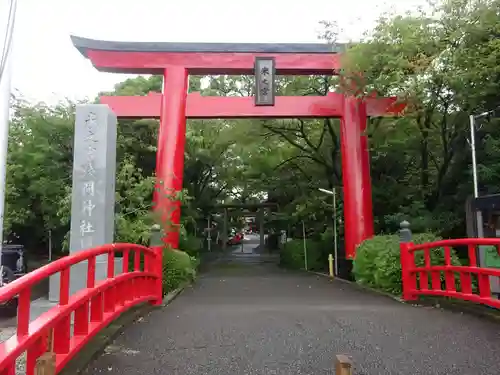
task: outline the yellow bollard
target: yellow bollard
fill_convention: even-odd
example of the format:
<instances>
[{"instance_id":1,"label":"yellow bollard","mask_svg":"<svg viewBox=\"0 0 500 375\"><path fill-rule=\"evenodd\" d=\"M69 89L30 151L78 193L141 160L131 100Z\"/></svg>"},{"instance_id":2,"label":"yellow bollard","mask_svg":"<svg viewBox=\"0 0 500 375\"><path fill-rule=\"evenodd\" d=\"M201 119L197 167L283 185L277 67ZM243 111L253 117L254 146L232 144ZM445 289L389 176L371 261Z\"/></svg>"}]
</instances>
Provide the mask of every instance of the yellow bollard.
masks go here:
<instances>
[{"instance_id":1,"label":"yellow bollard","mask_svg":"<svg viewBox=\"0 0 500 375\"><path fill-rule=\"evenodd\" d=\"M332 254L329 254L328 258L329 264L329 274L332 279L334 276L333 265L333 261L334 259Z\"/></svg>"}]
</instances>

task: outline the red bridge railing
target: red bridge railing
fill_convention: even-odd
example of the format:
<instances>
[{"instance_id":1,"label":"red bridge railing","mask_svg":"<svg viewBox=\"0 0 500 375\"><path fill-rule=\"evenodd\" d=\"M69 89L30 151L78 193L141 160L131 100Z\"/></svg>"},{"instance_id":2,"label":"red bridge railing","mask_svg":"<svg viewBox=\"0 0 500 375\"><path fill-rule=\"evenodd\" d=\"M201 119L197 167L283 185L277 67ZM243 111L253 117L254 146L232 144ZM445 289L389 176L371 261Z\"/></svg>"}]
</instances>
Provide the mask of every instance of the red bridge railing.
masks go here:
<instances>
[{"instance_id":1,"label":"red bridge railing","mask_svg":"<svg viewBox=\"0 0 500 375\"><path fill-rule=\"evenodd\" d=\"M26 375L33 375L37 358L50 349L56 354L56 372L60 371L75 354L97 333L123 312L140 303L147 302L160 305L162 298L162 289L161 248L150 248L133 244L108 244L62 258L30 273L11 283L0 288L0 304L18 296L18 321L16 334L6 341L0 344L0 375L15 375L15 360L26 351ZM30 323L31 289L43 279L60 272L60 296L58 304ZM87 261L87 287L70 296L70 267L83 261ZM96 257L107 254L107 279L100 281L95 281ZM121 275L114 271L116 255L122 255L123 267ZM48 348L48 341L53 341L53 348Z\"/></svg>"},{"instance_id":2,"label":"red bridge railing","mask_svg":"<svg viewBox=\"0 0 500 375\"><path fill-rule=\"evenodd\" d=\"M419 295L438 296L450 297L482 304L500 309L500 301L491 294L490 277L496 277L492 280L498 281L497 277L500 277L500 269L479 267L477 259L477 246L495 246L500 256L500 239L494 238L476 238L445 240L416 245L409 241L405 241L405 235L403 232L400 246L402 271L403 295L403 300L416 300ZM456 247L467 247L469 264L465 265L452 264L452 249ZM444 252L444 264L436 265L431 263L431 253L436 250ZM418 256L420 259L421 264L417 264ZM417 253L422 253L420 258Z\"/></svg>"}]
</instances>

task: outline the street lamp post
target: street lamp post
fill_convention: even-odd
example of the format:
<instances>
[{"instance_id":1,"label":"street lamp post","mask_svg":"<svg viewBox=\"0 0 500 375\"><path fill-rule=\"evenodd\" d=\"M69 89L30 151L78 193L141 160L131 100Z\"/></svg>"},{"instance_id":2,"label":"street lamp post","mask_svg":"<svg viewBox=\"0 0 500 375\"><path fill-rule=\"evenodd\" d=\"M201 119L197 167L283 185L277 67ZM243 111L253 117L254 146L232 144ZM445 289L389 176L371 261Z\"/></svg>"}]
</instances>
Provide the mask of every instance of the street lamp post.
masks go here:
<instances>
[{"instance_id":1,"label":"street lamp post","mask_svg":"<svg viewBox=\"0 0 500 375\"><path fill-rule=\"evenodd\" d=\"M472 158L473 181L474 197L474 198L478 198L479 193L478 188L477 165L476 157L475 138L475 118L474 114L469 116L470 126L470 142Z\"/></svg>"},{"instance_id":2,"label":"street lamp post","mask_svg":"<svg viewBox=\"0 0 500 375\"><path fill-rule=\"evenodd\" d=\"M488 111L475 115L469 115L470 135L470 143L472 158L473 179L474 191L474 198L478 198L479 194L478 184L477 165L476 153L475 140L475 120L481 118L486 117L494 113L498 110L500 110L500 107L495 108L495 109Z\"/></svg>"},{"instance_id":3,"label":"street lamp post","mask_svg":"<svg viewBox=\"0 0 500 375\"><path fill-rule=\"evenodd\" d=\"M336 195L336 189L330 190L319 188L318 190L322 192L333 196L333 221L334 243L334 258L335 276L338 276L338 256L337 235L337 228Z\"/></svg>"},{"instance_id":4,"label":"street lamp post","mask_svg":"<svg viewBox=\"0 0 500 375\"><path fill-rule=\"evenodd\" d=\"M211 252L211 236L212 230L211 215L209 214L208 218L208 222L207 227L208 225L208 234L207 241L208 239L207 245L208 247L208 251Z\"/></svg>"},{"instance_id":5,"label":"street lamp post","mask_svg":"<svg viewBox=\"0 0 500 375\"><path fill-rule=\"evenodd\" d=\"M0 33L4 43L0 51L0 287L3 283L2 248L3 246L3 232L5 201L6 174L9 125L10 120L9 116L10 108L11 84L12 54L12 43L14 28L17 6L17 0L4 1L0 8L0 13L5 26L4 33ZM2 16L7 14L7 20Z\"/></svg>"},{"instance_id":6,"label":"street lamp post","mask_svg":"<svg viewBox=\"0 0 500 375\"><path fill-rule=\"evenodd\" d=\"M477 116L471 115L469 116L470 134L470 142L472 161L473 183L473 195L475 199L478 198L479 194L478 184L477 167L476 151L475 142L475 120ZM476 211L476 215L477 237L483 237L483 226L482 215L481 211ZM479 258L480 264L482 261L482 251L479 251ZM478 115L480 116L484 114Z\"/></svg>"}]
</instances>

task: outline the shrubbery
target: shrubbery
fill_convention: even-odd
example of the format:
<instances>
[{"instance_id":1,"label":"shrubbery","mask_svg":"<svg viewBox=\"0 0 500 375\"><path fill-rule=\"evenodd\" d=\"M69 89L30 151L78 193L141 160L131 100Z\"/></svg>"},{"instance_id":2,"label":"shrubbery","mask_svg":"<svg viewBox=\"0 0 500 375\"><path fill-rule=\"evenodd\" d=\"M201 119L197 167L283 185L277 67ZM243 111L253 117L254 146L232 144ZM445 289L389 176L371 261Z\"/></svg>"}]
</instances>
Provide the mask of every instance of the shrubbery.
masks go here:
<instances>
[{"instance_id":1,"label":"shrubbery","mask_svg":"<svg viewBox=\"0 0 500 375\"><path fill-rule=\"evenodd\" d=\"M167 293L179 287L184 283L193 281L196 277L196 271L198 266L198 262L197 258L191 256L183 251L177 250L165 249L163 252L163 293Z\"/></svg>"},{"instance_id":2,"label":"shrubbery","mask_svg":"<svg viewBox=\"0 0 500 375\"><path fill-rule=\"evenodd\" d=\"M402 290L402 281L400 255L400 241L398 235L380 235L365 241L356 249L356 256L353 266L353 271L357 283L371 287L397 295L401 294ZM419 244L441 240L436 235L429 233L413 234L412 240L414 243ZM444 265L444 248L431 249L431 265ZM416 252L415 263L420 266L424 264L423 252ZM452 249L452 264L456 265L460 265L459 259ZM445 276L441 275L442 283ZM458 286L459 281L457 277L456 282Z\"/></svg>"},{"instance_id":3,"label":"shrubbery","mask_svg":"<svg viewBox=\"0 0 500 375\"><path fill-rule=\"evenodd\" d=\"M294 269L304 269L305 266L304 261L304 246L303 239L295 239L286 243L280 253L280 265L287 268ZM325 263L327 266L327 258L323 259L324 258L322 250L324 246L323 242L306 239L308 270L314 270L319 271L325 268Z\"/></svg>"},{"instance_id":4,"label":"shrubbery","mask_svg":"<svg viewBox=\"0 0 500 375\"><path fill-rule=\"evenodd\" d=\"M380 235L365 241L357 248L356 257L353 263L353 273L357 283L397 295L402 293L402 280L400 256L400 240L398 235ZM328 232L319 240L306 239L308 262L308 269L315 271L326 271L328 266L328 253L332 252L333 242ZM304 269L304 247L302 239L295 239L286 243L280 253L280 264L285 267L293 269ZM441 238L431 233L413 234L412 241L419 244L437 241ZM444 265L444 248L435 248L430 251L431 265ZM418 251L415 255L415 262L417 266L424 266L423 251ZM453 265L462 265L455 251L451 249L451 261ZM455 279L456 287L460 288L460 280L458 275ZM444 286L444 277L442 273L441 281Z\"/></svg>"},{"instance_id":5,"label":"shrubbery","mask_svg":"<svg viewBox=\"0 0 500 375\"><path fill-rule=\"evenodd\" d=\"M192 235L187 235L185 236L181 236L179 242L179 249L185 252L191 256L194 257L199 258L200 252L202 248L203 244L201 239Z\"/></svg>"}]
</instances>

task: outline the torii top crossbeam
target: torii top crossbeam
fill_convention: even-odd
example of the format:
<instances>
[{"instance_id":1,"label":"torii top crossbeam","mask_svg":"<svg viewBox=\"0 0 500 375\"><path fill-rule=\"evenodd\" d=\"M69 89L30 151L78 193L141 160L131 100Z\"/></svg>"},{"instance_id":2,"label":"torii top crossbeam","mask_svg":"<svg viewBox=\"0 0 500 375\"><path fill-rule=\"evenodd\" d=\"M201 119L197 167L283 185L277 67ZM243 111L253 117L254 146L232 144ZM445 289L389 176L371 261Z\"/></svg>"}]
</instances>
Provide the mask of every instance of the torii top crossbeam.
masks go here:
<instances>
[{"instance_id":1,"label":"torii top crossbeam","mask_svg":"<svg viewBox=\"0 0 500 375\"><path fill-rule=\"evenodd\" d=\"M184 67L189 74L253 74L255 69L255 58L264 56L275 60L276 74L287 75L336 75L340 68L340 54L344 49L343 45L332 46L327 44L293 44L173 43L115 42L94 40L72 36L72 41L81 54L92 61L93 65L100 71L106 72L148 74L164 74L165 68ZM280 118L342 117L344 95L332 92L326 96L277 96L273 106L255 106L253 97L205 97L197 93L189 93L187 100L186 117L191 118L242 118L246 117L263 118L267 117ZM160 118L162 94L152 93L148 96L137 96L127 97L107 96L101 97L101 103L109 105L120 118ZM368 116L379 116L399 113L401 109L395 98L365 98Z\"/></svg>"},{"instance_id":2,"label":"torii top crossbeam","mask_svg":"<svg viewBox=\"0 0 500 375\"><path fill-rule=\"evenodd\" d=\"M358 98L340 93L330 93L326 96L276 96L275 75L337 75L341 68L341 53L344 49L344 45L312 44L155 43L99 41L72 36L73 45L100 71L108 72L164 75L164 89L162 94L157 93L145 96L117 96L101 97L101 103L108 104L119 118L160 118L157 154L157 177L166 191L180 191L182 187L186 118L230 118L249 117L258 118L336 117L340 118L344 205L345 241L347 257L354 258L356 246L373 234L373 218L367 137L364 133L368 116L396 115L406 107L397 103L395 98ZM246 74L255 74L256 88L254 97L206 97L196 93L187 93L189 74L203 75ZM157 208L172 213L170 218L174 225L180 223L180 204L156 193ZM170 232L165 241L175 248L178 243L178 234Z\"/></svg>"},{"instance_id":3,"label":"torii top crossbeam","mask_svg":"<svg viewBox=\"0 0 500 375\"><path fill-rule=\"evenodd\" d=\"M345 49L343 45L332 46L327 44L275 44L241 43L183 43L161 42L123 42L95 40L72 36L72 42L82 55L91 60L95 67L100 71L121 73L144 74L163 74L164 68L172 66L181 66L187 69L189 74L202 75L232 74L236 75L253 74L255 58L259 56L272 57L276 58L276 73L280 75L306 75L310 74L333 75L340 69L339 53Z\"/></svg>"}]
</instances>

